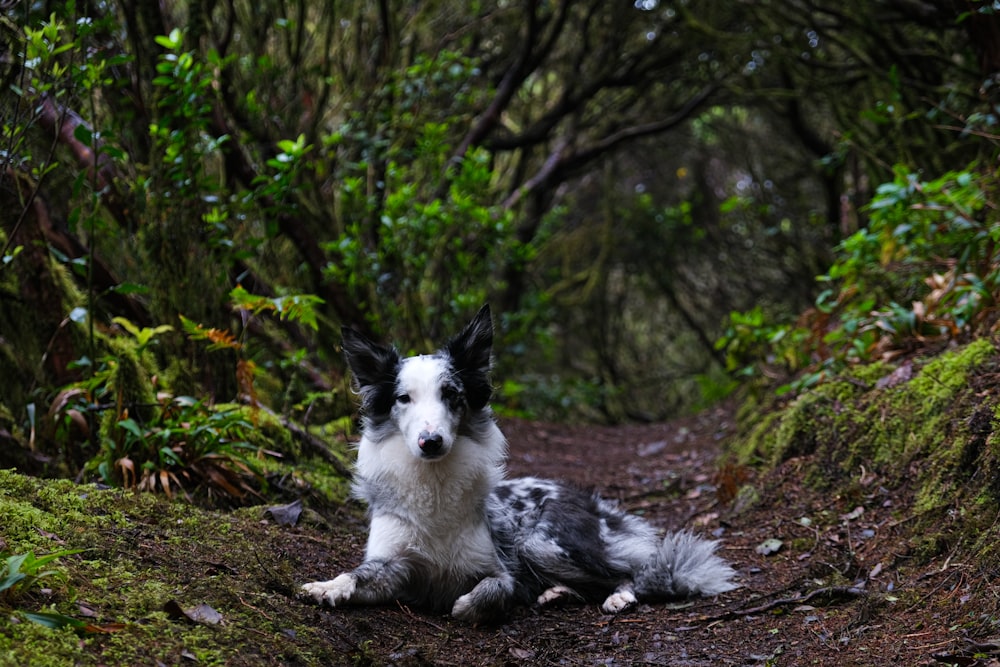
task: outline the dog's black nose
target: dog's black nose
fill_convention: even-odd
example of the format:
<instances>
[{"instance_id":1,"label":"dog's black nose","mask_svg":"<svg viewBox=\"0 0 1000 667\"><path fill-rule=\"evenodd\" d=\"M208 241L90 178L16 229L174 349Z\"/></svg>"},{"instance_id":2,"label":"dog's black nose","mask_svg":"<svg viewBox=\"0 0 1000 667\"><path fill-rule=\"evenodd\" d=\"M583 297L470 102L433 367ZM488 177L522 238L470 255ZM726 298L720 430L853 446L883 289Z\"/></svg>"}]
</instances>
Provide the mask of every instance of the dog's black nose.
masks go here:
<instances>
[{"instance_id":1,"label":"dog's black nose","mask_svg":"<svg viewBox=\"0 0 1000 667\"><path fill-rule=\"evenodd\" d=\"M443 437L437 433L432 433L425 431L421 431L418 437L418 445L424 454L433 456L439 453L443 446Z\"/></svg>"}]
</instances>

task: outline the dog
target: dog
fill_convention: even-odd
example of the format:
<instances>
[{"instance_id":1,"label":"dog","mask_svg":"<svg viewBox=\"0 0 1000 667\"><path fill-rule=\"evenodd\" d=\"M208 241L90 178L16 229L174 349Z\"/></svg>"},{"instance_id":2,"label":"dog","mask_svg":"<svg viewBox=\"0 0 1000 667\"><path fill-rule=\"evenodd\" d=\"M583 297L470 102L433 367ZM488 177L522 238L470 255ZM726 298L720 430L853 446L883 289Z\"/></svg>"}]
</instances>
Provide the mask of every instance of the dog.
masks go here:
<instances>
[{"instance_id":1,"label":"dog","mask_svg":"<svg viewBox=\"0 0 1000 667\"><path fill-rule=\"evenodd\" d=\"M360 397L362 426L353 483L353 494L367 504L370 529L363 563L333 579L303 584L303 593L331 606L372 605L394 601L442 612L472 624L500 620L515 604L547 604L561 599L598 600L604 613L618 613L642 601L715 595L735 588L733 568L715 553L718 543L682 530L660 538L652 525L606 500L563 483L539 478L505 479L506 442L490 409L493 326L488 304L463 330L434 354L403 358L395 348L380 345L348 327L343 329L343 349Z\"/></svg>"}]
</instances>

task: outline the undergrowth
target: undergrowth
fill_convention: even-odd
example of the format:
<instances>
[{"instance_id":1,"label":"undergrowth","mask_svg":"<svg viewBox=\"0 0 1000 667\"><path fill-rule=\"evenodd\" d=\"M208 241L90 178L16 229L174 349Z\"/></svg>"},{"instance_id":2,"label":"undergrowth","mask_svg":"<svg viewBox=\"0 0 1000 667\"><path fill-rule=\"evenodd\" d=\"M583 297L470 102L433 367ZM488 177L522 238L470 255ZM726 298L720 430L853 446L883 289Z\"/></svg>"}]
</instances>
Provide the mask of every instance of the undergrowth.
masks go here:
<instances>
[{"instance_id":1,"label":"undergrowth","mask_svg":"<svg viewBox=\"0 0 1000 667\"><path fill-rule=\"evenodd\" d=\"M932 353L948 346L992 334L1000 317L1000 222L996 167L971 165L967 170L949 172L928 180L916 170L897 165L892 181L880 185L867 209L869 224L843 240L836 249L837 258L826 274L818 277L821 289L814 306L792 323L771 320L760 308L731 314L728 328L716 345L725 354L729 370L741 376L782 376L790 379L778 389L778 394L801 391L832 377L852 366L879 361L894 361L915 353Z\"/></svg>"}]
</instances>

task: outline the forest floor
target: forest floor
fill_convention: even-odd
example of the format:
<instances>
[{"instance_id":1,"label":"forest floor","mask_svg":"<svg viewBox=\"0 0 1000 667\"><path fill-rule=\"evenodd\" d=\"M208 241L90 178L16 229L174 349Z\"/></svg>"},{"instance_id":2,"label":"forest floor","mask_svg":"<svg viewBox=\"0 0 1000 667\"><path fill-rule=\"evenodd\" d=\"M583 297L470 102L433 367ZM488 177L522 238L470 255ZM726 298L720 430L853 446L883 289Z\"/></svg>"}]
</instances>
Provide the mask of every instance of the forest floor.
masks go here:
<instances>
[{"instance_id":1,"label":"forest floor","mask_svg":"<svg viewBox=\"0 0 1000 667\"><path fill-rule=\"evenodd\" d=\"M806 459L792 459L760 478L751 470L719 466L720 444L735 428L732 407L719 407L693 417L655 425L609 427L560 425L501 419L510 444L509 473L561 478L594 489L664 529L690 528L723 541L719 552L737 568L739 588L715 598L640 605L617 616L604 615L596 604L517 608L499 625L472 628L447 617L397 605L333 609L319 606L297 593L302 582L329 578L359 563L366 533L363 509L355 504L324 512L306 512L295 526L282 525L259 506L232 511L207 510L161 498L0 473L0 500L7 503L8 530L83 553L62 558L59 566L69 568L66 584L18 601L21 609L37 604L91 623L85 628L49 630L12 615L6 630L0 617L0 665L625 665L1000 665L1000 583L959 551L927 558L914 553L912 496L907 487L887 489L872 473L860 468L850 491L836 497L812 491L801 480Z\"/></svg>"},{"instance_id":2,"label":"forest floor","mask_svg":"<svg viewBox=\"0 0 1000 667\"><path fill-rule=\"evenodd\" d=\"M508 420L501 424L510 442L510 475L555 476L596 490L665 529L689 528L723 539L720 553L738 569L740 588L716 598L641 605L615 617L603 614L597 605L518 609L498 627L468 627L446 618L399 606L370 609L313 609L312 624L323 641L339 645L354 662L391 665L974 665L1000 665L1000 629L996 628L1000 585L952 555L914 564L906 534L912 501L906 488L889 490L862 468L850 497L830 497L803 488L796 459L788 462L764 479L750 480L751 471L718 467L720 443L734 427L731 409L718 408L694 417L657 425L610 427L552 425ZM364 522L351 518L349 536L302 532L294 548L303 580L329 577L358 563L364 536ZM735 497L732 491L752 480L757 493ZM781 547L770 553L760 545L780 539Z\"/></svg>"}]
</instances>

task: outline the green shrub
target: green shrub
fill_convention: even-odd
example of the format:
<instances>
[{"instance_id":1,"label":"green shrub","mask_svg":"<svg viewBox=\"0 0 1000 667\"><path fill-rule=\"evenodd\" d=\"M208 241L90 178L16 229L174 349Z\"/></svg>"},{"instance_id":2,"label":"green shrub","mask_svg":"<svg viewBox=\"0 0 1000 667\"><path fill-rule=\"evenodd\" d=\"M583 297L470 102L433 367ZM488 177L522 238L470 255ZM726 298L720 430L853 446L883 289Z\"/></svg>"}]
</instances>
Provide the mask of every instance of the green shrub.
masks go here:
<instances>
[{"instance_id":1,"label":"green shrub","mask_svg":"<svg viewBox=\"0 0 1000 667\"><path fill-rule=\"evenodd\" d=\"M971 168L924 181L918 173L900 166L894 170L894 179L879 186L868 208L870 223L838 244L836 262L818 280L823 288L811 309L794 324L771 323L759 309L731 315L729 326L717 346L726 353L729 370L749 375L775 365L788 373L807 370L784 389L799 389L854 363L894 358L902 353L986 334L1000 316L1000 262L998 256L1000 222L996 202L996 171L991 168Z\"/></svg>"}]
</instances>

